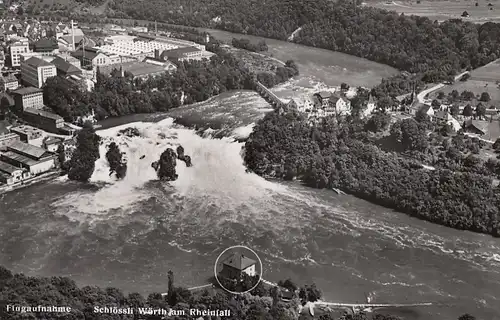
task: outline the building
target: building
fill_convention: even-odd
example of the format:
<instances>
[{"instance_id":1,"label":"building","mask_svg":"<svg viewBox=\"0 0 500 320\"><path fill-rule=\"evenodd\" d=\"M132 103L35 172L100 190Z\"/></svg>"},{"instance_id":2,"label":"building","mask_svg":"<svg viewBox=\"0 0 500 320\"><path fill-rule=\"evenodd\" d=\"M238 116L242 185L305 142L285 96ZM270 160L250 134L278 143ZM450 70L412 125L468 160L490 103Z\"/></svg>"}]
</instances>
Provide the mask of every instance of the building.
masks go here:
<instances>
[{"instance_id":1,"label":"building","mask_svg":"<svg viewBox=\"0 0 500 320\"><path fill-rule=\"evenodd\" d=\"M376 108L376 104L375 100L371 94L370 93L366 108L364 109L362 113L362 117L366 117L372 113Z\"/></svg>"},{"instance_id":2,"label":"building","mask_svg":"<svg viewBox=\"0 0 500 320\"><path fill-rule=\"evenodd\" d=\"M6 133L0 135L0 150L6 150L8 146L16 142L17 142L21 141L21 137L15 133Z\"/></svg>"},{"instance_id":3,"label":"building","mask_svg":"<svg viewBox=\"0 0 500 320\"><path fill-rule=\"evenodd\" d=\"M64 77L75 75L80 76L82 75L82 70L76 67L76 66L60 57L56 57L55 59L50 62L55 66L55 67L57 71L57 75Z\"/></svg>"},{"instance_id":4,"label":"building","mask_svg":"<svg viewBox=\"0 0 500 320\"><path fill-rule=\"evenodd\" d=\"M17 134L22 142L28 143L33 140L38 139L42 137L42 132L40 129L27 125L22 125L11 128L10 131L12 133Z\"/></svg>"},{"instance_id":5,"label":"building","mask_svg":"<svg viewBox=\"0 0 500 320\"><path fill-rule=\"evenodd\" d=\"M13 74L9 73L8 75L4 77L2 76L0 79L0 84L2 91L12 90L16 90L19 86L19 84L18 80Z\"/></svg>"},{"instance_id":6,"label":"building","mask_svg":"<svg viewBox=\"0 0 500 320\"><path fill-rule=\"evenodd\" d=\"M12 92L17 110L24 110L27 108L42 109L44 105L43 100L43 92L40 88L28 87L26 88L22 88Z\"/></svg>"},{"instance_id":7,"label":"building","mask_svg":"<svg viewBox=\"0 0 500 320\"><path fill-rule=\"evenodd\" d=\"M17 167L21 167L27 169L33 175L41 174L55 168L56 164L55 161L56 155L44 149L22 142L17 142L7 147L8 151L0 155L0 160Z\"/></svg>"},{"instance_id":8,"label":"building","mask_svg":"<svg viewBox=\"0 0 500 320\"><path fill-rule=\"evenodd\" d=\"M468 119L470 120L465 121L463 127L466 132L481 135L486 135L488 132L488 122L484 121L476 120Z\"/></svg>"},{"instance_id":9,"label":"building","mask_svg":"<svg viewBox=\"0 0 500 320\"><path fill-rule=\"evenodd\" d=\"M181 48L167 50L162 53L162 57L165 57L169 60L174 61L182 61L197 60L203 58L203 51L195 47L183 47Z\"/></svg>"},{"instance_id":10,"label":"building","mask_svg":"<svg viewBox=\"0 0 500 320\"><path fill-rule=\"evenodd\" d=\"M256 261L247 257L240 253L235 253L225 259L222 263L223 267L221 272L223 276L232 279L241 277L243 273L245 273L250 276L256 276Z\"/></svg>"},{"instance_id":11,"label":"building","mask_svg":"<svg viewBox=\"0 0 500 320\"><path fill-rule=\"evenodd\" d=\"M11 62L12 67L19 67L21 64L20 56L22 53L26 53L30 52L28 39L23 39L19 41L12 44L11 44L10 48L10 52Z\"/></svg>"},{"instance_id":12,"label":"building","mask_svg":"<svg viewBox=\"0 0 500 320\"><path fill-rule=\"evenodd\" d=\"M287 290L282 290L281 293L281 299L286 302L291 301L294 297L294 293Z\"/></svg>"},{"instance_id":13,"label":"building","mask_svg":"<svg viewBox=\"0 0 500 320\"><path fill-rule=\"evenodd\" d=\"M321 91L323 92L315 93L313 96L314 105L315 109L323 109L318 112L320 116L326 116L341 115L350 113L350 101L342 95L325 91Z\"/></svg>"},{"instance_id":14,"label":"building","mask_svg":"<svg viewBox=\"0 0 500 320\"><path fill-rule=\"evenodd\" d=\"M0 182L5 183L3 184L11 185L20 182L24 179L22 174L27 170L21 167L17 167L5 162L1 161L0 162ZM29 172L25 172L28 173L27 177L29 176Z\"/></svg>"},{"instance_id":15,"label":"building","mask_svg":"<svg viewBox=\"0 0 500 320\"><path fill-rule=\"evenodd\" d=\"M52 64L42 59L36 57L32 57L27 60L21 63L21 75L22 81L26 84L37 88L41 88L45 83L48 78L56 76L57 72L56 67Z\"/></svg>"},{"instance_id":16,"label":"building","mask_svg":"<svg viewBox=\"0 0 500 320\"><path fill-rule=\"evenodd\" d=\"M42 110L29 108L25 108L23 114L23 119L32 125L49 132L58 133L64 126L64 119L60 116L56 114Z\"/></svg>"},{"instance_id":17,"label":"building","mask_svg":"<svg viewBox=\"0 0 500 320\"><path fill-rule=\"evenodd\" d=\"M39 53L41 53L47 55L51 55L58 54L59 52L59 47L56 39L52 38L43 38L45 39L41 39L34 43L33 47L33 51Z\"/></svg>"},{"instance_id":18,"label":"building","mask_svg":"<svg viewBox=\"0 0 500 320\"><path fill-rule=\"evenodd\" d=\"M437 122L439 124L443 125L445 124L450 126L453 130L455 132L459 131L462 127L459 121L454 118L451 114L449 114L447 110L440 110L434 113L433 121Z\"/></svg>"},{"instance_id":19,"label":"building","mask_svg":"<svg viewBox=\"0 0 500 320\"><path fill-rule=\"evenodd\" d=\"M52 136L48 136L43 140L42 147L51 152L56 152L59 146L64 140L63 138Z\"/></svg>"},{"instance_id":20,"label":"building","mask_svg":"<svg viewBox=\"0 0 500 320\"><path fill-rule=\"evenodd\" d=\"M5 55L2 50L1 52L0 50L0 69L4 68L5 66Z\"/></svg>"},{"instance_id":21,"label":"building","mask_svg":"<svg viewBox=\"0 0 500 320\"><path fill-rule=\"evenodd\" d=\"M109 56L105 54L98 49L94 48L81 48L71 53L72 56L80 61L82 68L91 68L100 66L104 66L112 64L121 62L122 60L117 56Z\"/></svg>"},{"instance_id":22,"label":"building","mask_svg":"<svg viewBox=\"0 0 500 320\"><path fill-rule=\"evenodd\" d=\"M128 74L132 76L133 79L141 78L142 79L146 79L153 76L165 74L167 67L160 65L152 64L144 62L127 62L125 63L116 64L100 68L101 74L108 76L115 70L121 71L124 75Z\"/></svg>"}]
</instances>

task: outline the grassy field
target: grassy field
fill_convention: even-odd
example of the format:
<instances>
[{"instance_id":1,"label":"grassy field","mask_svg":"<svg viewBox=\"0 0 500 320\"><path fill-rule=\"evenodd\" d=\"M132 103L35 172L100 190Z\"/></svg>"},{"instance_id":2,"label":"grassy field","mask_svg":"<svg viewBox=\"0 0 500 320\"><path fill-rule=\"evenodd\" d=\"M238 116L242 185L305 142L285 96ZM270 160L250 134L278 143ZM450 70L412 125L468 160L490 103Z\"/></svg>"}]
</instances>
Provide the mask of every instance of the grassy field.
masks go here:
<instances>
[{"instance_id":1,"label":"grassy field","mask_svg":"<svg viewBox=\"0 0 500 320\"><path fill-rule=\"evenodd\" d=\"M475 5L476 1L472 0L466 0L444 1L443 0L431 1L423 0L419 3L415 0L411 1L366 1L366 5L411 15L425 16L431 19L441 21L454 18L462 18L463 20L478 23L483 23L489 21L500 21L500 2L496 0L489 1L479 0L477 8ZM465 10L471 15L467 18L460 17ZM493 6L489 7L490 2Z\"/></svg>"},{"instance_id":2,"label":"grassy field","mask_svg":"<svg viewBox=\"0 0 500 320\"><path fill-rule=\"evenodd\" d=\"M458 81L452 85L446 86L441 89L431 93L429 98L434 99L440 90L447 94L455 89L460 93L465 90L473 92L476 96L480 96L482 92L488 92L490 96L491 100L487 105L492 105L500 108L500 89L499 85L500 77L500 59L470 72L471 77L466 82Z\"/></svg>"}]
</instances>

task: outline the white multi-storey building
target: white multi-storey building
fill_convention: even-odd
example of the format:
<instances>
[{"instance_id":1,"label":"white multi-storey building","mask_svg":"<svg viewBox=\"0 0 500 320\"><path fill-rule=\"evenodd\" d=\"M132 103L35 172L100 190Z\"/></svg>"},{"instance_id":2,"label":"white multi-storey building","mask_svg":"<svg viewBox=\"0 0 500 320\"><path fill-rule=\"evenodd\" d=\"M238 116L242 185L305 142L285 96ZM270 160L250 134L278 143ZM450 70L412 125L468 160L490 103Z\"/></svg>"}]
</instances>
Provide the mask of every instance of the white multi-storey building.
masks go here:
<instances>
[{"instance_id":1,"label":"white multi-storey building","mask_svg":"<svg viewBox=\"0 0 500 320\"><path fill-rule=\"evenodd\" d=\"M42 59L36 57L32 57L27 60L21 63L21 78L24 83L33 87L40 88L44 85L48 78L53 77L57 75L57 71L56 67L52 64Z\"/></svg>"},{"instance_id":2,"label":"white multi-storey building","mask_svg":"<svg viewBox=\"0 0 500 320\"><path fill-rule=\"evenodd\" d=\"M15 43L11 44L10 49L11 65L14 67L19 67L21 63L21 60L20 55L26 53L30 52L28 39L24 38Z\"/></svg>"}]
</instances>

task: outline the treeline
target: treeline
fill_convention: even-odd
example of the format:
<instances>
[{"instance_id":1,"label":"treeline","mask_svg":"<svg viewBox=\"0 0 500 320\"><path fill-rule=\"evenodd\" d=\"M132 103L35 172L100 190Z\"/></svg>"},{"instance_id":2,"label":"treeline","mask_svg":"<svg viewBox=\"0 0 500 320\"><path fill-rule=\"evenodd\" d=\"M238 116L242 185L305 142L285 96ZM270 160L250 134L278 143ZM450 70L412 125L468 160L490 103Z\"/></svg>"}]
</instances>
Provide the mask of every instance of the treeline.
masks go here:
<instances>
[{"instance_id":1,"label":"treeline","mask_svg":"<svg viewBox=\"0 0 500 320\"><path fill-rule=\"evenodd\" d=\"M80 117L88 114L94 109L97 120L112 117L138 113L150 113L160 111L167 111L181 105L204 101L214 96L229 90L246 89L254 89L254 76L245 66L243 62L237 59L231 54L220 49L216 42L207 49L217 53L209 60L179 62L177 70L171 74L167 73L144 80L138 79L133 80L130 74L125 73L123 78L118 70L114 70L109 78L98 71L97 78L97 84L92 92L82 91L79 86L59 76L48 79L43 89L44 93L44 103L56 113L62 116L65 120L74 122ZM286 67L277 68L275 73L270 73L266 75L273 84L280 83L287 80L298 72L294 63L290 61Z\"/></svg>"},{"instance_id":2,"label":"treeline","mask_svg":"<svg viewBox=\"0 0 500 320\"><path fill-rule=\"evenodd\" d=\"M500 31L500 24L494 23L476 24L455 19L439 24L425 17L409 16L367 6L353 6L352 1L343 0L334 2L325 0L303 2L299 0L283 1L274 0L268 1L207 0L198 2L171 0L154 0L139 4L131 0L119 0L110 4L116 17L127 17L200 27L213 27L229 31L286 40L292 32L301 27L301 31L296 34L294 41L303 44L342 52L362 57L414 73L420 73L425 81L432 82L456 74L459 70L478 67L500 57L500 39L497 35Z\"/></svg>"},{"instance_id":3,"label":"treeline","mask_svg":"<svg viewBox=\"0 0 500 320\"><path fill-rule=\"evenodd\" d=\"M238 39L233 37L232 42L232 46L233 46L237 48L243 49L254 52L263 52L268 50L268 46L264 40L262 40L255 44L250 41L249 39L243 38Z\"/></svg>"},{"instance_id":4,"label":"treeline","mask_svg":"<svg viewBox=\"0 0 500 320\"><path fill-rule=\"evenodd\" d=\"M382 151L369 141L364 124L359 121L344 123L328 118L320 124L312 126L299 114L295 113L278 114L270 113L256 125L245 146L245 161L248 168L260 175L265 175L288 179L300 179L308 186L318 188L338 188L369 201L436 223L459 229L469 230L499 236L500 226L499 222L500 188L494 185L490 176L468 172L457 172L439 167L434 170L425 169L419 162L401 157L394 153ZM427 147L420 128L412 123L399 123L399 130L396 126L393 133L406 148L417 150Z\"/></svg>"}]
</instances>

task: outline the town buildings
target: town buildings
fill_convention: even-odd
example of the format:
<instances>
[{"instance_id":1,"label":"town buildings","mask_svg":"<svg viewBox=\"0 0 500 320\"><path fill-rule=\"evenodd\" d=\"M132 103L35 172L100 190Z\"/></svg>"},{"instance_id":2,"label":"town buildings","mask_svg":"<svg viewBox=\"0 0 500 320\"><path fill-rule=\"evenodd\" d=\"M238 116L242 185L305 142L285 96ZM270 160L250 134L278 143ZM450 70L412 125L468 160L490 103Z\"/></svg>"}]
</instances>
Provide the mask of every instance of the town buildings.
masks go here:
<instances>
[{"instance_id":1,"label":"town buildings","mask_svg":"<svg viewBox=\"0 0 500 320\"><path fill-rule=\"evenodd\" d=\"M178 48L169 50L162 52L162 56L168 57L166 58L170 60L185 61L194 60L198 60L203 58L203 52L199 48L193 47L181 47L183 48Z\"/></svg>"},{"instance_id":2,"label":"town buildings","mask_svg":"<svg viewBox=\"0 0 500 320\"><path fill-rule=\"evenodd\" d=\"M55 67L57 71L57 75L64 77L75 75L80 76L82 75L82 70L66 60L60 57L56 57L55 59L50 62L55 66Z\"/></svg>"},{"instance_id":3,"label":"town buildings","mask_svg":"<svg viewBox=\"0 0 500 320\"><path fill-rule=\"evenodd\" d=\"M8 146L16 142L22 141L19 135L15 133L3 133L5 134L0 134L0 151L2 151L6 150Z\"/></svg>"},{"instance_id":4,"label":"town buildings","mask_svg":"<svg viewBox=\"0 0 500 320\"><path fill-rule=\"evenodd\" d=\"M36 57L32 57L27 60L21 63L21 78L24 84L32 86L37 88L41 88L45 83L48 78L56 76L57 72L56 67L52 64L42 59Z\"/></svg>"},{"instance_id":5,"label":"town buildings","mask_svg":"<svg viewBox=\"0 0 500 320\"><path fill-rule=\"evenodd\" d=\"M20 182L25 178L29 178L30 174L26 169L15 166L6 162L0 161L0 182L9 185L14 184Z\"/></svg>"},{"instance_id":6,"label":"town buildings","mask_svg":"<svg viewBox=\"0 0 500 320\"><path fill-rule=\"evenodd\" d=\"M316 113L316 116L320 117L346 115L350 113L350 102L344 95L337 93L332 93L327 91L324 91L313 94L313 107L314 105L313 113Z\"/></svg>"},{"instance_id":7,"label":"town buildings","mask_svg":"<svg viewBox=\"0 0 500 320\"><path fill-rule=\"evenodd\" d=\"M16 142L7 147L8 151L1 154L0 157L0 161L17 167L26 169L33 175L41 174L55 168L56 164L55 159L56 159L56 155L46 150L24 142Z\"/></svg>"},{"instance_id":8,"label":"town buildings","mask_svg":"<svg viewBox=\"0 0 500 320\"><path fill-rule=\"evenodd\" d=\"M56 39L54 38L43 38L45 39L41 39L34 43L33 48L33 52L40 53L44 55L54 55L59 53L59 47Z\"/></svg>"},{"instance_id":9,"label":"town buildings","mask_svg":"<svg viewBox=\"0 0 500 320\"><path fill-rule=\"evenodd\" d=\"M232 279L239 278L244 273L250 276L256 276L256 261L247 257L240 253L234 253L222 261L223 267L221 271L222 276Z\"/></svg>"},{"instance_id":10,"label":"town buildings","mask_svg":"<svg viewBox=\"0 0 500 320\"><path fill-rule=\"evenodd\" d=\"M23 119L32 125L49 132L58 133L65 127L64 119L60 116L56 114L42 110L38 109L29 108L25 108L23 114Z\"/></svg>"},{"instance_id":11,"label":"town buildings","mask_svg":"<svg viewBox=\"0 0 500 320\"><path fill-rule=\"evenodd\" d=\"M28 39L24 38L12 44L11 44L10 48L11 66L14 67L19 67L21 63L20 55L23 53L27 53L30 52L29 47L29 43Z\"/></svg>"},{"instance_id":12,"label":"town buildings","mask_svg":"<svg viewBox=\"0 0 500 320\"><path fill-rule=\"evenodd\" d=\"M60 144L62 144L64 140L63 138L56 137L52 136L48 136L43 140L42 147L51 152L56 152Z\"/></svg>"},{"instance_id":13,"label":"town buildings","mask_svg":"<svg viewBox=\"0 0 500 320\"><path fill-rule=\"evenodd\" d=\"M14 98L15 104L17 110L24 110L27 108L38 109L42 109L44 105L43 100L43 92L40 88L28 87L26 88L22 88L12 92Z\"/></svg>"},{"instance_id":14,"label":"town buildings","mask_svg":"<svg viewBox=\"0 0 500 320\"><path fill-rule=\"evenodd\" d=\"M38 139L42 137L42 131L37 128L27 125L22 125L11 128L10 131L12 133L17 134L22 142L29 143L30 141Z\"/></svg>"},{"instance_id":15,"label":"town buildings","mask_svg":"<svg viewBox=\"0 0 500 320\"><path fill-rule=\"evenodd\" d=\"M19 82L17 78L12 74L11 73L4 77L2 76L0 79L0 86L2 91L12 90L16 90L19 86Z\"/></svg>"}]
</instances>

